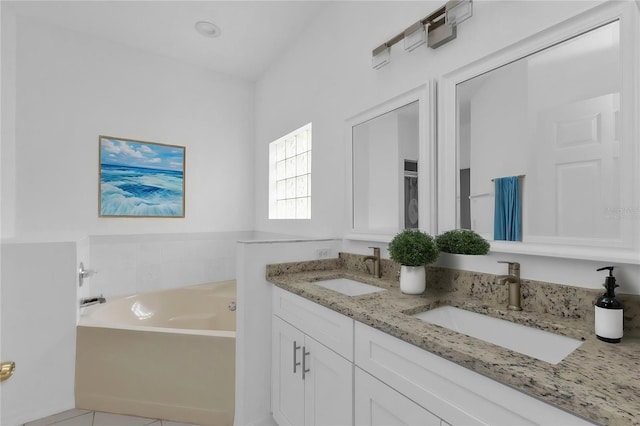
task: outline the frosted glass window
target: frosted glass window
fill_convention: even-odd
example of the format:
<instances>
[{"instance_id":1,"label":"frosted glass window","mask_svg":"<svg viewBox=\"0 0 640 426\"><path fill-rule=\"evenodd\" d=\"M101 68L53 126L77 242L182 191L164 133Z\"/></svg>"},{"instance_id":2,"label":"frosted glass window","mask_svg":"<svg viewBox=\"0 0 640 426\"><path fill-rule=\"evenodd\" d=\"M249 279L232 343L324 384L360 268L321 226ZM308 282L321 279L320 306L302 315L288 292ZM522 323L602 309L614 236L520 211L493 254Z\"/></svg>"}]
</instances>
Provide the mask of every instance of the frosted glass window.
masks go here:
<instances>
[{"instance_id":1,"label":"frosted glass window","mask_svg":"<svg viewBox=\"0 0 640 426\"><path fill-rule=\"evenodd\" d=\"M307 196L307 177L308 176L304 175L303 176L299 176L296 178L296 182L295 186L296 190L296 198L305 197Z\"/></svg>"},{"instance_id":2,"label":"frosted glass window","mask_svg":"<svg viewBox=\"0 0 640 426\"><path fill-rule=\"evenodd\" d=\"M285 151L285 144L281 144L283 143L276 145L276 161L280 161L285 159L286 158Z\"/></svg>"},{"instance_id":3,"label":"frosted glass window","mask_svg":"<svg viewBox=\"0 0 640 426\"><path fill-rule=\"evenodd\" d=\"M284 160L282 161L277 162L276 167L276 177L277 181L279 181L286 178L286 163Z\"/></svg>"},{"instance_id":4,"label":"frosted glass window","mask_svg":"<svg viewBox=\"0 0 640 426\"><path fill-rule=\"evenodd\" d=\"M294 158L296 155L296 139L297 138L293 137L289 139L288 138L285 142L286 150L286 157L289 158Z\"/></svg>"},{"instance_id":5,"label":"frosted glass window","mask_svg":"<svg viewBox=\"0 0 640 426\"><path fill-rule=\"evenodd\" d=\"M292 199L296 197L296 178L290 178L292 179L287 179L286 184L286 195L285 195L287 199Z\"/></svg>"},{"instance_id":6,"label":"frosted glass window","mask_svg":"<svg viewBox=\"0 0 640 426\"><path fill-rule=\"evenodd\" d=\"M291 178L296 176L297 175L296 170L296 156L289 158L286 159L286 178Z\"/></svg>"},{"instance_id":7,"label":"frosted glass window","mask_svg":"<svg viewBox=\"0 0 640 426\"><path fill-rule=\"evenodd\" d=\"M312 126L310 122L301 128L270 143L269 148L269 219L311 219L311 168Z\"/></svg>"},{"instance_id":8,"label":"frosted glass window","mask_svg":"<svg viewBox=\"0 0 640 426\"><path fill-rule=\"evenodd\" d=\"M309 150L307 143L308 145L307 134L303 133L296 136L297 146L297 152L299 153L303 153Z\"/></svg>"},{"instance_id":9,"label":"frosted glass window","mask_svg":"<svg viewBox=\"0 0 640 426\"><path fill-rule=\"evenodd\" d=\"M302 153L304 154L297 155L296 160L296 165L298 176L307 174L308 166L308 156L307 152Z\"/></svg>"},{"instance_id":10,"label":"frosted glass window","mask_svg":"<svg viewBox=\"0 0 640 426\"><path fill-rule=\"evenodd\" d=\"M284 180L282 180L277 182L277 199L286 199L286 185Z\"/></svg>"}]
</instances>

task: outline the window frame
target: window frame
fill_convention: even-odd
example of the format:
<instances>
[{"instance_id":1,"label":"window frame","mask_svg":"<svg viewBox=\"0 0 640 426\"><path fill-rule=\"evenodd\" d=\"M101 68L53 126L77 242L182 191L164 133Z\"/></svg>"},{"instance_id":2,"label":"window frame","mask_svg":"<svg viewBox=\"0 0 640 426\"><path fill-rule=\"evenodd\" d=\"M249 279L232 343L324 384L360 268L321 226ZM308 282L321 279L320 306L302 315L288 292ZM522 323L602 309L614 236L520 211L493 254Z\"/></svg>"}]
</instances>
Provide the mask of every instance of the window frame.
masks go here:
<instances>
[{"instance_id":1,"label":"window frame","mask_svg":"<svg viewBox=\"0 0 640 426\"><path fill-rule=\"evenodd\" d=\"M269 143L269 199L268 220L311 220L311 186L312 164L312 124L311 122Z\"/></svg>"}]
</instances>

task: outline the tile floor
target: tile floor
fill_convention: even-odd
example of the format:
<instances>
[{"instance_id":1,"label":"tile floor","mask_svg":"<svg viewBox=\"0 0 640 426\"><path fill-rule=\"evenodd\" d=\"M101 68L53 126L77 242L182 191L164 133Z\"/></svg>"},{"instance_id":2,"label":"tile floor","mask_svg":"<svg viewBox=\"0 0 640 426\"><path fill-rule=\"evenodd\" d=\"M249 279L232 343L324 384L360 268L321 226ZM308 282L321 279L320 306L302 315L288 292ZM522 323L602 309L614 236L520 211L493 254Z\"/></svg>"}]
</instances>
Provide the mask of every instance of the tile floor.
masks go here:
<instances>
[{"instance_id":1,"label":"tile floor","mask_svg":"<svg viewBox=\"0 0 640 426\"><path fill-rule=\"evenodd\" d=\"M76 409L66 411L42 419L27 423L22 426L197 426L197 425L181 423L171 421L107 413Z\"/></svg>"}]
</instances>

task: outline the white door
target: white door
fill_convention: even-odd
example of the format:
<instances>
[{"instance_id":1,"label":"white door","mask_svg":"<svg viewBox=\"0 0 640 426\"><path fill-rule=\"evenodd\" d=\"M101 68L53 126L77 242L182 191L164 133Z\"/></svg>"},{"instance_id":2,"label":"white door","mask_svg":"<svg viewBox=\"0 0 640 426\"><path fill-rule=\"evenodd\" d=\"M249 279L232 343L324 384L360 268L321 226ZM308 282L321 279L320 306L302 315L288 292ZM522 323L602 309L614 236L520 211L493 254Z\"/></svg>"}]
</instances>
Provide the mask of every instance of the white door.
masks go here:
<instances>
[{"instance_id":1,"label":"white door","mask_svg":"<svg viewBox=\"0 0 640 426\"><path fill-rule=\"evenodd\" d=\"M304 334L289 324L273 315L272 332L272 407L273 417L280 426L300 426L304 424L304 402L304 382L302 378L302 349L304 345Z\"/></svg>"},{"instance_id":2,"label":"white door","mask_svg":"<svg viewBox=\"0 0 640 426\"><path fill-rule=\"evenodd\" d=\"M305 426L347 426L353 424L353 364L330 349L306 335L305 342L305 351L306 355L304 363L305 369Z\"/></svg>"},{"instance_id":3,"label":"white door","mask_svg":"<svg viewBox=\"0 0 640 426\"><path fill-rule=\"evenodd\" d=\"M7 426L22 424L60 412L74 407L74 376L76 345L77 280L76 243L2 243L1 256L1 267L2 297L0 312L2 326L0 348L0 362L14 361L16 365L15 374L0 384L2 391L0 402L0 425Z\"/></svg>"},{"instance_id":4,"label":"white door","mask_svg":"<svg viewBox=\"0 0 640 426\"><path fill-rule=\"evenodd\" d=\"M360 426L387 426L391 425L398 426L406 425L425 426L436 426L447 425L441 419L382 382L360 369L355 367L355 425Z\"/></svg>"},{"instance_id":5,"label":"white door","mask_svg":"<svg viewBox=\"0 0 640 426\"><path fill-rule=\"evenodd\" d=\"M538 114L536 139L532 142L532 163L528 172L530 179L525 178L524 186L529 194L527 199L528 211L536 211L535 215L528 216L526 221L528 241L543 242L572 242L571 239L602 240L623 238L622 222L608 217L607 210L620 206L621 195L626 192L625 185L632 180L620 175L619 171L626 169L622 167L621 146L617 133L617 117L619 113L619 94L614 93L575 102L542 111ZM528 181L541 183L537 188L527 186Z\"/></svg>"}]
</instances>

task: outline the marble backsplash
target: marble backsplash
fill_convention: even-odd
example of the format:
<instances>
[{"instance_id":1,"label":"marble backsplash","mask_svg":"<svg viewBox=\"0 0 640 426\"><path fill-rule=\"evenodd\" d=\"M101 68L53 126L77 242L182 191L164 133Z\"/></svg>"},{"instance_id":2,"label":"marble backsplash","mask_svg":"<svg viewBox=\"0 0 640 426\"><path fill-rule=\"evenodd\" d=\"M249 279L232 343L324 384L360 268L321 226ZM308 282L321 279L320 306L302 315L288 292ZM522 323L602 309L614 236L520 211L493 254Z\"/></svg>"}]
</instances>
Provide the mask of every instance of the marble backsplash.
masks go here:
<instances>
[{"instance_id":1,"label":"marble backsplash","mask_svg":"<svg viewBox=\"0 0 640 426\"><path fill-rule=\"evenodd\" d=\"M552 283L521 279L522 306L524 311L543 313L579 321L588 329L592 329L594 322L594 300L603 294L604 290L596 290ZM497 275L477 272L427 266L427 288L438 289L448 292L459 292L468 297L476 298L490 306L506 306L508 299L508 286L499 284ZM306 272L317 270L343 269L348 272L371 274L372 262L365 262L362 254L340 253L339 258L280 264L267 266L267 277L287 273ZM618 298L624 307L624 323L625 333L640 336L640 296L620 294ZM381 259L381 267L382 278L393 286L399 286L400 265L388 259Z\"/></svg>"}]
</instances>

